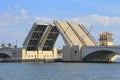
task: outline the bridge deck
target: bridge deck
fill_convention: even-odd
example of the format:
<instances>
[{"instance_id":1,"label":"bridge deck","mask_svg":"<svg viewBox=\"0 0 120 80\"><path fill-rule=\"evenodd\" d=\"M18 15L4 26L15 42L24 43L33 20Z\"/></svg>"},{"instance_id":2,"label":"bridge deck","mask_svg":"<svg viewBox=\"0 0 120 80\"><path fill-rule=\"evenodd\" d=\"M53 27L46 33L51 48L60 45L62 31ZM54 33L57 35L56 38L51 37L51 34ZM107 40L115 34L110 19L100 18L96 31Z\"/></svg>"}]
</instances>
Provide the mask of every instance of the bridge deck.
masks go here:
<instances>
[{"instance_id":1,"label":"bridge deck","mask_svg":"<svg viewBox=\"0 0 120 80\"><path fill-rule=\"evenodd\" d=\"M58 28L62 34L66 41L64 42L68 42L65 44L70 46L73 45L80 45L78 46L87 45L97 45L97 43L90 33L87 31L83 25L70 24L69 22L60 22L56 21L54 22L56 26L57 28L58 26Z\"/></svg>"},{"instance_id":2,"label":"bridge deck","mask_svg":"<svg viewBox=\"0 0 120 80\"><path fill-rule=\"evenodd\" d=\"M79 39L71 27L67 22L59 22L55 21L55 25L58 27L62 34L66 39L67 41L65 42L69 42L65 45L71 45L69 46L74 45L81 45L79 46L83 45L83 44Z\"/></svg>"},{"instance_id":3,"label":"bridge deck","mask_svg":"<svg viewBox=\"0 0 120 80\"><path fill-rule=\"evenodd\" d=\"M26 39L23 44L23 48L27 49L28 50L36 50L40 49L45 50L52 50L56 40L59 34L59 32L55 26L47 24L43 24L35 23L34 24L29 33L27 37L26 38Z\"/></svg>"}]
</instances>

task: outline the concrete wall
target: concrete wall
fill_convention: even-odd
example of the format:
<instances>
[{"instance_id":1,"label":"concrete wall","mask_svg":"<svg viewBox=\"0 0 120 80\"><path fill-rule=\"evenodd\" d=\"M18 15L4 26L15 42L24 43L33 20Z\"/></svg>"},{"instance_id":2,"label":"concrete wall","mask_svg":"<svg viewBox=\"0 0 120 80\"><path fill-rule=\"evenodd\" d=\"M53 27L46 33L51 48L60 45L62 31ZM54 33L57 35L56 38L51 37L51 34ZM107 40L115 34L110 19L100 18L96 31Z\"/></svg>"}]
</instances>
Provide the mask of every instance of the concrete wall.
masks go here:
<instances>
[{"instance_id":1,"label":"concrete wall","mask_svg":"<svg viewBox=\"0 0 120 80\"><path fill-rule=\"evenodd\" d=\"M71 61L71 47L69 46L63 46L63 59L61 60L66 61Z\"/></svg>"},{"instance_id":2,"label":"concrete wall","mask_svg":"<svg viewBox=\"0 0 120 80\"><path fill-rule=\"evenodd\" d=\"M64 46L63 49L63 61L81 61L81 56L80 49L78 45L74 45L74 46L69 47L71 46Z\"/></svg>"},{"instance_id":3,"label":"concrete wall","mask_svg":"<svg viewBox=\"0 0 120 80\"><path fill-rule=\"evenodd\" d=\"M13 57L11 58L15 58L20 59L22 58L22 48L13 48L12 53Z\"/></svg>"},{"instance_id":4,"label":"concrete wall","mask_svg":"<svg viewBox=\"0 0 120 80\"><path fill-rule=\"evenodd\" d=\"M100 41L100 46L107 46L105 45L109 46L112 46L113 44L113 42L104 40Z\"/></svg>"},{"instance_id":5,"label":"concrete wall","mask_svg":"<svg viewBox=\"0 0 120 80\"><path fill-rule=\"evenodd\" d=\"M23 48L22 51L22 59L26 59L27 55L27 52L25 48Z\"/></svg>"},{"instance_id":6,"label":"concrete wall","mask_svg":"<svg viewBox=\"0 0 120 80\"><path fill-rule=\"evenodd\" d=\"M37 59L37 51L27 51L27 55L26 58L29 59Z\"/></svg>"},{"instance_id":7,"label":"concrete wall","mask_svg":"<svg viewBox=\"0 0 120 80\"><path fill-rule=\"evenodd\" d=\"M58 58L57 51L54 47L54 49L50 51L44 51L40 50L36 51L38 50L34 51L26 51L26 49L22 49L22 59L57 59Z\"/></svg>"},{"instance_id":8,"label":"concrete wall","mask_svg":"<svg viewBox=\"0 0 120 80\"><path fill-rule=\"evenodd\" d=\"M72 45L71 50L72 61L80 61L81 59L80 60L81 56L80 54L80 50L79 46L73 46Z\"/></svg>"},{"instance_id":9,"label":"concrete wall","mask_svg":"<svg viewBox=\"0 0 120 80\"><path fill-rule=\"evenodd\" d=\"M45 59L53 59L54 58L53 51L43 51L44 60Z\"/></svg>"}]
</instances>

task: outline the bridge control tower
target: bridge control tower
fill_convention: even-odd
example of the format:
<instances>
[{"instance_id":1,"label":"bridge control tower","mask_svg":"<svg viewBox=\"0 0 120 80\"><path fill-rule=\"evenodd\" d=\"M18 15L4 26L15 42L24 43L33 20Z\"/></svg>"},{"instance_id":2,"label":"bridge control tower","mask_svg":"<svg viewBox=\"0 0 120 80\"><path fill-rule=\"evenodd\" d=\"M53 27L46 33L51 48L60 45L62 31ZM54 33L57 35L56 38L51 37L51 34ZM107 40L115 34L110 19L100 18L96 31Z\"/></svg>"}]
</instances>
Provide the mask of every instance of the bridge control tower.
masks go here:
<instances>
[{"instance_id":1,"label":"bridge control tower","mask_svg":"<svg viewBox=\"0 0 120 80\"><path fill-rule=\"evenodd\" d=\"M100 46L109 46L113 45L113 41L112 34L107 32L103 32L105 33L100 34L100 39L99 40Z\"/></svg>"}]
</instances>

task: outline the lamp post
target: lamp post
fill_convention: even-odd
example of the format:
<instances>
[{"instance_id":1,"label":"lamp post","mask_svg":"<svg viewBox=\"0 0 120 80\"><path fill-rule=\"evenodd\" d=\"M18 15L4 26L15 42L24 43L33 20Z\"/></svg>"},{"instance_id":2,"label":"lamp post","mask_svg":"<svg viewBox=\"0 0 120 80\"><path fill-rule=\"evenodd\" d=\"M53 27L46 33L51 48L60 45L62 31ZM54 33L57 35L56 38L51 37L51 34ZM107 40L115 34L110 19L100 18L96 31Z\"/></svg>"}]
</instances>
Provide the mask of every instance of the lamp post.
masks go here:
<instances>
[{"instance_id":1,"label":"lamp post","mask_svg":"<svg viewBox=\"0 0 120 80\"><path fill-rule=\"evenodd\" d=\"M16 45L15 43L14 48L17 48L17 44L18 40L16 40Z\"/></svg>"}]
</instances>

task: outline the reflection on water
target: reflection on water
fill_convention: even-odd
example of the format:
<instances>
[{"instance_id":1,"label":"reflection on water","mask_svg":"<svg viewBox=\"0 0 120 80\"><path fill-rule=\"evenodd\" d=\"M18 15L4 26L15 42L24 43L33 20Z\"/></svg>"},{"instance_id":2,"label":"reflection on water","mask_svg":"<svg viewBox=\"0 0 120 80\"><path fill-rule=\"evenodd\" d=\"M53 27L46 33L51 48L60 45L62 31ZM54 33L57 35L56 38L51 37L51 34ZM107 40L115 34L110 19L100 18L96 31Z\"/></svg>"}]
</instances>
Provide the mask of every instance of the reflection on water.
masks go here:
<instances>
[{"instance_id":1,"label":"reflection on water","mask_svg":"<svg viewBox=\"0 0 120 80\"><path fill-rule=\"evenodd\" d=\"M120 66L120 63L0 63L0 80L120 80L120 68L119 70Z\"/></svg>"}]
</instances>

